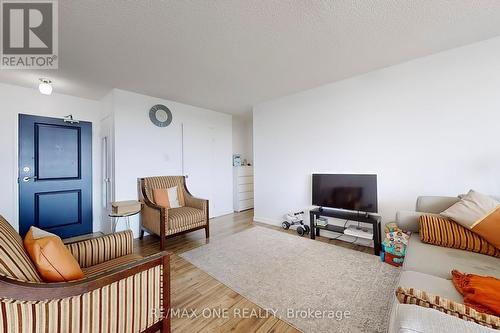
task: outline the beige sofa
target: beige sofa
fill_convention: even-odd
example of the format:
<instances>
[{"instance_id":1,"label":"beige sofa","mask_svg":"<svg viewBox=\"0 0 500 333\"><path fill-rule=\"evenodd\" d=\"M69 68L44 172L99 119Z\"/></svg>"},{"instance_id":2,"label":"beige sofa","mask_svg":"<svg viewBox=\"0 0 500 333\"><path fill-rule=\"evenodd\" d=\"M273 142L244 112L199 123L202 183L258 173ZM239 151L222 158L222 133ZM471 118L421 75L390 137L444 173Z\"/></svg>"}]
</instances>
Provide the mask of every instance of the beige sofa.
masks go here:
<instances>
[{"instance_id":1,"label":"beige sofa","mask_svg":"<svg viewBox=\"0 0 500 333\"><path fill-rule=\"evenodd\" d=\"M462 303L464 298L456 291L451 281L451 270L457 269L463 272L500 277L500 259L493 257L462 250L448 248L431 245L421 242L419 235L419 216L426 213L439 214L459 200L455 197L434 197L427 196L418 198L415 211L398 211L396 219L401 228L413 232L408 247L399 282L399 286L406 287L411 287L429 292ZM500 332L479 325L462 320L435 310L413 305L400 304L395 298L390 319L389 332L444 332L448 333L467 332Z\"/></svg>"}]
</instances>

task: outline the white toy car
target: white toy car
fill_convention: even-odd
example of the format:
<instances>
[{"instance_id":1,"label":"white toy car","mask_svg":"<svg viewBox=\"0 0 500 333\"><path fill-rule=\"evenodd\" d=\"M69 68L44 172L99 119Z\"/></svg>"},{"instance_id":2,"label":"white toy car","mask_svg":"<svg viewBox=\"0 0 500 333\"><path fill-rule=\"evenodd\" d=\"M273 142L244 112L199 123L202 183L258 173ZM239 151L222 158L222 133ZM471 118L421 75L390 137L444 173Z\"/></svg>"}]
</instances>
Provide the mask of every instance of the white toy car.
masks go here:
<instances>
[{"instance_id":1,"label":"white toy car","mask_svg":"<svg viewBox=\"0 0 500 333\"><path fill-rule=\"evenodd\" d=\"M310 232L310 228L309 226L304 224L303 222L304 218L304 212L302 211L300 212L291 213L284 215L285 222L283 220L282 225L283 229L288 230L291 226L298 225L296 230L299 235L302 236L309 233Z\"/></svg>"}]
</instances>

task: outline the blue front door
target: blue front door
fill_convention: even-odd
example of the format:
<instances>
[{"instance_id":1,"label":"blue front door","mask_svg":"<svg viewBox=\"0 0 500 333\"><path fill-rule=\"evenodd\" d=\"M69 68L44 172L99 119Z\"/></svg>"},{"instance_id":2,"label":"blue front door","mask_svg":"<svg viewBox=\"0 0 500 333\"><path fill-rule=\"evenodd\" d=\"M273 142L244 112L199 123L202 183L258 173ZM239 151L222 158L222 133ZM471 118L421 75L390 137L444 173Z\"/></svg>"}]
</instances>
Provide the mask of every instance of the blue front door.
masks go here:
<instances>
[{"instance_id":1,"label":"blue front door","mask_svg":"<svg viewBox=\"0 0 500 333\"><path fill-rule=\"evenodd\" d=\"M58 235L63 238L92 233L92 126L91 122L68 123L60 119L35 116L20 114L19 119L19 232L23 237L32 225Z\"/></svg>"}]
</instances>

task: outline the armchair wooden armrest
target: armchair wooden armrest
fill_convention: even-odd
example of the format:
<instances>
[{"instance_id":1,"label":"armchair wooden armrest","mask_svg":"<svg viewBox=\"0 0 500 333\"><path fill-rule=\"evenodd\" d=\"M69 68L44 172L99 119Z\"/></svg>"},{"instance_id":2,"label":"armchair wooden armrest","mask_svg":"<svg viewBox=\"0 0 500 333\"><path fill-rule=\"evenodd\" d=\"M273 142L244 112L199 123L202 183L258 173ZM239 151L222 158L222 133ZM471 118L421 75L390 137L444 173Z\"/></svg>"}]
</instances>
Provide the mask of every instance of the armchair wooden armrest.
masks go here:
<instances>
[{"instance_id":1,"label":"armchair wooden armrest","mask_svg":"<svg viewBox=\"0 0 500 333\"><path fill-rule=\"evenodd\" d=\"M118 232L119 233L110 234L95 238L66 244L66 246L79 263L82 268L96 265L107 261L113 259L133 253L133 232L129 230Z\"/></svg>"},{"instance_id":2,"label":"armchair wooden armrest","mask_svg":"<svg viewBox=\"0 0 500 333\"><path fill-rule=\"evenodd\" d=\"M155 332L159 330L170 333L170 262L168 253L161 252L111 271L77 281L62 283L36 283L24 282L0 276L0 306L2 310L0 322L17 332L29 332L31 325L36 332L43 327L47 330L53 332L71 331L76 332L98 332L105 329L101 326L107 324L106 332L110 327L117 332Z\"/></svg>"}]
</instances>

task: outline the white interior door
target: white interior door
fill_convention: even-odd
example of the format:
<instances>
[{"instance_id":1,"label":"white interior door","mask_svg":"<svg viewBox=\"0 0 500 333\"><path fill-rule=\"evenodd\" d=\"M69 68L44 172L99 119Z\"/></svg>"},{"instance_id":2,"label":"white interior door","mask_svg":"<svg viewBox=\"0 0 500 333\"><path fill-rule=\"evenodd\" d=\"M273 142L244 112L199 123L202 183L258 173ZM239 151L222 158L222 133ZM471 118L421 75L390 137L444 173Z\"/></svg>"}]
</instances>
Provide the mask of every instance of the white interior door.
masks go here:
<instances>
[{"instance_id":1,"label":"white interior door","mask_svg":"<svg viewBox=\"0 0 500 333\"><path fill-rule=\"evenodd\" d=\"M213 175L214 159L214 128L209 126L199 125L183 124L183 173L187 177L186 181L188 189L193 196L209 200L210 208L209 206L210 217L216 216L216 205L214 193L214 179Z\"/></svg>"}]
</instances>

